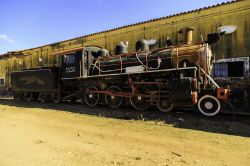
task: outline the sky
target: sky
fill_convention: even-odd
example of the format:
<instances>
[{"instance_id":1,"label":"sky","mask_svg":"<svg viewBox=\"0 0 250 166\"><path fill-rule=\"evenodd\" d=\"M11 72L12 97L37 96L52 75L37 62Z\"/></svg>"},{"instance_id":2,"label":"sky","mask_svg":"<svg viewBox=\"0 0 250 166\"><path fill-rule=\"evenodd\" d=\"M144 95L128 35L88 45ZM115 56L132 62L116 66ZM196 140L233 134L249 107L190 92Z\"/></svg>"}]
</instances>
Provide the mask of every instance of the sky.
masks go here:
<instances>
[{"instance_id":1,"label":"sky","mask_svg":"<svg viewBox=\"0 0 250 166\"><path fill-rule=\"evenodd\" d=\"M155 18L162 17L216 4L231 1L229 0L0 0L0 54L6 53L9 51L21 50L36 47L61 41L73 38L122 26L144 21Z\"/></svg>"}]
</instances>

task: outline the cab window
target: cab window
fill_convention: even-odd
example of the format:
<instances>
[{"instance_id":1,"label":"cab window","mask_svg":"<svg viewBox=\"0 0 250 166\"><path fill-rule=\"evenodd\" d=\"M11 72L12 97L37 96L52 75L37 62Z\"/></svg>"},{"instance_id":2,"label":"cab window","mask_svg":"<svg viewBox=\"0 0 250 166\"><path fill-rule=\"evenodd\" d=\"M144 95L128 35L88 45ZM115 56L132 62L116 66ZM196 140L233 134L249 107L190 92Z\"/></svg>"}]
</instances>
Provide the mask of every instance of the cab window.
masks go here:
<instances>
[{"instance_id":1,"label":"cab window","mask_svg":"<svg viewBox=\"0 0 250 166\"><path fill-rule=\"evenodd\" d=\"M75 62L75 54L73 53L71 54L64 55L64 64L68 65L76 63Z\"/></svg>"}]
</instances>

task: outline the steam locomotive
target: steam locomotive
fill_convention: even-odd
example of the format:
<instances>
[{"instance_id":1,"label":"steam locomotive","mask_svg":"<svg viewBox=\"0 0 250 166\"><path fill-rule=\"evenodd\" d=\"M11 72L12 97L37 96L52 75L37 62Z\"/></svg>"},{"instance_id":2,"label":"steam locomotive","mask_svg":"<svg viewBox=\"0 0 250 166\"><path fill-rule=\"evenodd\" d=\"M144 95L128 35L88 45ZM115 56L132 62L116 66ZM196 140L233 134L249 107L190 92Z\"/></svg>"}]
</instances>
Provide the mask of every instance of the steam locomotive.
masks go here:
<instances>
[{"instance_id":1,"label":"steam locomotive","mask_svg":"<svg viewBox=\"0 0 250 166\"><path fill-rule=\"evenodd\" d=\"M221 110L221 102L226 101L229 93L228 89L219 87L215 81L210 76L212 64L212 52L209 43L203 42L192 44L192 28L186 28L182 30L184 44L176 46L171 45L161 48L153 49L149 49L149 44L147 40L143 39L136 43L136 52L128 53L128 45L125 43L121 43L116 46L116 55L111 56L107 50L96 46L89 46L58 52L52 53L51 56L60 56L62 59L61 67L47 67L27 69L11 73L11 84L15 100L39 100L42 102L51 101L58 103L62 100L68 100L75 101L79 99L84 103L90 106L94 106L101 103L106 104L112 108L117 108L123 104L128 103L137 110L145 110L150 106L156 106L160 111L167 112L171 111L175 106L197 106L199 111L206 116L214 116Z\"/></svg>"}]
</instances>

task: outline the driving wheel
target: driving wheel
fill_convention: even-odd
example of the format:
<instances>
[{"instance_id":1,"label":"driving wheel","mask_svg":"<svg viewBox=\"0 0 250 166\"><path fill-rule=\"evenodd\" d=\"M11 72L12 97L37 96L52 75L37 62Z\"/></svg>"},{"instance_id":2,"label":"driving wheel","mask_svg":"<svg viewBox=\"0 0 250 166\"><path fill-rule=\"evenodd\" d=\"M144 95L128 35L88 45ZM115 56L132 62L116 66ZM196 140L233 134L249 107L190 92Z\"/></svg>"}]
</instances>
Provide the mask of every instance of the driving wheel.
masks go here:
<instances>
[{"instance_id":1,"label":"driving wheel","mask_svg":"<svg viewBox=\"0 0 250 166\"><path fill-rule=\"evenodd\" d=\"M99 100L99 95L98 90L95 86L91 86L87 88L86 89L84 95L84 99L87 105L92 106L93 106L97 105Z\"/></svg>"},{"instance_id":2,"label":"driving wheel","mask_svg":"<svg viewBox=\"0 0 250 166\"><path fill-rule=\"evenodd\" d=\"M122 104L123 98L122 96L115 96L114 94L117 92L121 92L121 89L119 87L115 86L112 86L108 88L108 92L109 91L112 93L110 94L105 94L105 100L107 104L108 105L112 108L117 108Z\"/></svg>"},{"instance_id":3,"label":"driving wheel","mask_svg":"<svg viewBox=\"0 0 250 166\"><path fill-rule=\"evenodd\" d=\"M168 91L160 92L159 95L159 99L156 105L156 106L160 111L165 112L170 112L174 107L174 105L172 103L172 91L170 90L166 90Z\"/></svg>"},{"instance_id":4,"label":"driving wheel","mask_svg":"<svg viewBox=\"0 0 250 166\"><path fill-rule=\"evenodd\" d=\"M138 96L130 97L130 104L137 110L141 111L145 110L150 106L150 102L146 100L146 98L140 95L136 95Z\"/></svg>"},{"instance_id":5,"label":"driving wheel","mask_svg":"<svg viewBox=\"0 0 250 166\"><path fill-rule=\"evenodd\" d=\"M160 111L165 112L171 112L169 111L173 110L174 106L170 101L159 101L156 105L156 106Z\"/></svg>"}]
</instances>

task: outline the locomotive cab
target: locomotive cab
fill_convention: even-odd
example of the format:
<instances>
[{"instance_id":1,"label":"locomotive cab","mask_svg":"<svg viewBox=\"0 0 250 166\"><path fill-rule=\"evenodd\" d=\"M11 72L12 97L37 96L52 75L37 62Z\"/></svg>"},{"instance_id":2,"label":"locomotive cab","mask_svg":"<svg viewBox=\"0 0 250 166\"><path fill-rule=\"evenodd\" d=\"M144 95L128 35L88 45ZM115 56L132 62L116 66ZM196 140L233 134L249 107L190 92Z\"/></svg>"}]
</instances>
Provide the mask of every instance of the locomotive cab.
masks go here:
<instances>
[{"instance_id":1,"label":"locomotive cab","mask_svg":"<svg viewBox=\"0 0 250 166\"><path fill-rule=\"evenodd\" d=\"M79 77L80 75L80 63L82 59L82 51L76 51L76 52L63 55L62 57L62 61L61 76L63 78L70 78Z\"/></svg>"},{"instance_id":2,"label":"locomotive cab","mask_svg":"<svg viewBox=\"0 0 250 166\"><path fill-rule=\"evenodd\" d=\"M62 62L61 75L62 79L67 79L81 77L83 76L84 77L88 76L88 70L90 65L93 64L94 59L98 57L99 56L98 52L102 49L99 47L93 46L89 46L79 50L78 50L74 52L64 54L61 58L62 58Z\"/></svg>"},{"instance_id":3,"label":"locomotive cab","mask_svg":"<svg viewBox=\"0 0 250 166\"><path fill-rule=\"evenodd\" d=\"M89 47L85 47L83 50L82 58L82 62L80 63L82 72L81 75L81 77L85 77L89 76L90 72L91 64L92 66L96 59L97 58L100 56L102 56L101 52L102 48L101 47L93 46L87 46Z\"/></svg>"}]
</instances>

